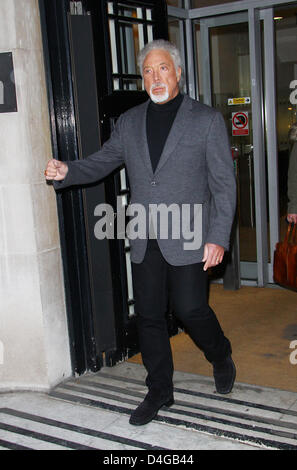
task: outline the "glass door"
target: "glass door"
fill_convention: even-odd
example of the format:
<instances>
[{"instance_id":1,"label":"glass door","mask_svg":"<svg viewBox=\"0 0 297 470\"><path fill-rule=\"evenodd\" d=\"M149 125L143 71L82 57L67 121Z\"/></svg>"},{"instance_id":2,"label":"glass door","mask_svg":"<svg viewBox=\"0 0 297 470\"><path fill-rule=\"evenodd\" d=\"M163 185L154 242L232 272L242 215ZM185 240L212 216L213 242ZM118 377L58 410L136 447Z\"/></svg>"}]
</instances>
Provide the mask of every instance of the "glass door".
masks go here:
<instances>
[{"instance_id":1,"label":"glass door","mask_svg":"<svg viewBox=\"0 0 297 470\"><path fill-rule=\"evenodd\" d=\"M237 239L241 262L255 263L257 259L256 224L255 207L254 168L253 141L253 128L251 92L250 54L248 16L247 12L222 18L218 17L202 19L196 25L196 31L199 80L199 99L206 104L216 107L223 114L228 129L238 189ZM242 272L246 266L241 264L241 276L253 278L250 274Z\"/></svg>"},{"instance_id":2,"label":"glass door","mask_svg":"<svg viewBox=\"0 0 297 470\"><path fill-rule=\"evenodd\" d=\"M185 61L186 92L193 98L218 108L224 116L229 133L238 187L238 209L233 258L240 259L234 264L232 276L235 280L237 272L242 282L262 286L273 282L273 259L276 243L283 237L287 227L286 220L288 209L287 181L290 152L293 144L288 134L297 124L296 110L297 82L297 22L297 3L284 0L246 0L242 2L217 2L211 6L197 2L185 0L183 8L168 6L169 28L173 40L181 46Z\"/></svg>"},{"instance_id":3,"label":"glass door","mask_svg":"<svg viewBox=\"0 0 297 470\"><path fill-rule=\"evenodd\" d=\"M194 22L197 62L197 98L206 104L216 107L223 114L228 129L237 183L237 214L236 235L233 242L233 248L239 253L240 265L240 277L247 282L255 282L261 287L271 280L271 250L269 249L270 229L274 232L271 239L273 244L278 230L274 222L269 226L271 210L278 211L277 198L269 196L269 185L275 176L277 170L276 165L272 165L271 158L275 158L271 142L266 144L265 133L270 125L274 116L268 115L268 125L265 121L264 90L264 74L268 66L272 67L274 58L270 60L262 54L263 37L269 30L264 28L264 22L269 20L257 10L198 19ZM268 149L271 155L268 162Z\"/></svg>"},{"instance_id":4,"label":"glass door","mask_svg":"<svg viewBox=\"0 0 297 470\"><path fill-rule=\"evenodd\" d=\"M276 73L276 95L277 117L278 166L279 172L278 184L279 190L279 216L281 238L284 238L287 228L286 215L291 212L291 205L289 204L288 183L288 174L290 170L290 158L293 145L296 140L292 131L296 128L297 116L297 1L293 4L274 8L275 41Z\"/></svg>"}]
</instances>

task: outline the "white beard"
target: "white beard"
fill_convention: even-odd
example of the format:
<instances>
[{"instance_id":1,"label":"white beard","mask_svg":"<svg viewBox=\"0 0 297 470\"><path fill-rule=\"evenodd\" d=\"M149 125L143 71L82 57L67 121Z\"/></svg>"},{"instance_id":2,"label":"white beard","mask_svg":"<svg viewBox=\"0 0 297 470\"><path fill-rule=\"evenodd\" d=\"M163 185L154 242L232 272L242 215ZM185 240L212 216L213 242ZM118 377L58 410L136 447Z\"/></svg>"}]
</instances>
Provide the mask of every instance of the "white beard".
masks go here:
<instances>
[{"instance_id":1,"label":"white beard","mask_svg":"<svg viewBox=\"0 0 297 470\"><path fill-rule=\"evenodd\" d=\"M153 84L150 89L150 96L151 100L155 103L161 103L167 100L168 100L169 96L168 88L166 84L160 83L156 83L158 84ZM161 94L156 95L154 94L153 93L154 88L159 87L161 86L165 87L165 92Z\"/></svg>"}]
</instances>

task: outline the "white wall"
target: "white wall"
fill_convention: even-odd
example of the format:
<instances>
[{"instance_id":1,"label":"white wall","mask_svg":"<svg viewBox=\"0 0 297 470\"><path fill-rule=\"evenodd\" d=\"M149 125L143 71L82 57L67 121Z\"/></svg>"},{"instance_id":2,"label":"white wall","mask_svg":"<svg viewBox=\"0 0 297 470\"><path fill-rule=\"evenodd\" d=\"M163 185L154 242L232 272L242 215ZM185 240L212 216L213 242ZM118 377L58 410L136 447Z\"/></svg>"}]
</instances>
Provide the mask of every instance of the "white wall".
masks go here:
<instances>
[{"instance_id":1,"label":"white wall","mask_svg":"<svg viewBox=\"0 0 297 470\"><path fill-rule=\"evenodd\" d=\"M58 223L54 190L45 183L43 172L47 161L51 155L50 132L38 4L38 0L0 0L0 52L13 52L18 112L0 114L0 390L30 389L37 390L47 390L51 387L71 374L68 333L65 306Z\"/></svg>"}]
</instances>

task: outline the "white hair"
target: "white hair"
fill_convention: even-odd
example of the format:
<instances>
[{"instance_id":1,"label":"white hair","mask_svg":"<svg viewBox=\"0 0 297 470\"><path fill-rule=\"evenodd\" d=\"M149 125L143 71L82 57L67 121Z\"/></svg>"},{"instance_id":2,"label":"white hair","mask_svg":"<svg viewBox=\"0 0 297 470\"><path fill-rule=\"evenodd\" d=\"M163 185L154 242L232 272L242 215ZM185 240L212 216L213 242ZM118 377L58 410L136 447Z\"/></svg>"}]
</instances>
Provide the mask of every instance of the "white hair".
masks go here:
<instances>
[{"instance_id":1,"label":"white hair","mask_svg":"<svg viewBox=\"0 0 297 470\"><path fill-rule=\"evenodd\" d=\"M145 45L140 51L138 55L137 61L141 76L143 71L143 64L146 57L152 50L161 49L167 51L170 55L172 59L177 73L180 67L182 71L182 62L180 52L178 48L172 43L168 41L162 39L158 39L150 42ZM182 85L182 80L180 80L180 88Z\"/></svg>"}]
</instances>

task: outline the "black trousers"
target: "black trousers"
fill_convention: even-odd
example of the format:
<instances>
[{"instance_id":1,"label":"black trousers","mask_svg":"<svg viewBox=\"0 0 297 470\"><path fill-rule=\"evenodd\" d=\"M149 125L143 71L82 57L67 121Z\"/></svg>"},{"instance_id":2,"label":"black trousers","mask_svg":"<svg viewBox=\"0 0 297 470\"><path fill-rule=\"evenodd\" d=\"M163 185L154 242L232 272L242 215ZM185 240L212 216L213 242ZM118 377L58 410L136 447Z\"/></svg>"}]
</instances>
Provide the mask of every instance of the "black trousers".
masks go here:
<instances>
[{"instance_id":1,"label":"black trousers","mask_svg":"<svg viewBox=\"0 0 297 470\"><path fill-rule=\"evenodd\" d=\"M198 263L182 266L172 266L163 257L155 239L149 239L145 258L140 264L132 263L132 268L135 304L140 350L142 357L143 363L148 373L146 383L150 389L168 391L173 388L173 362L166 317L169 296L174 313L182 323L195 344L202 350L206 358L210 362L221 360L231 353L231 346L229 340L225 337L215 314L208 304L207 293L208 277L203 268L204 263Z\"/></svg>"}]
</instances>

